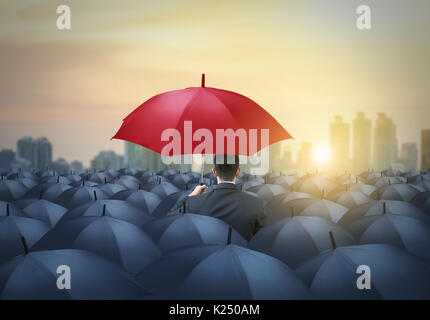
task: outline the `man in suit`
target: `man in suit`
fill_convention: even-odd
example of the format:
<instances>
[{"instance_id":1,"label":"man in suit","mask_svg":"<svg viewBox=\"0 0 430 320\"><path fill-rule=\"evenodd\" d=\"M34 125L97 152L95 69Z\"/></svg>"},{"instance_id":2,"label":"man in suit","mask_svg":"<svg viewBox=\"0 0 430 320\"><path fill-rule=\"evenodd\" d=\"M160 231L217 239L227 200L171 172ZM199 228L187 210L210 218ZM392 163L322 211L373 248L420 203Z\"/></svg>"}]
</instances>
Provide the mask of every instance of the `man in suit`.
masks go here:
<instances>
[{"instance_id":1,"label":"man in suit","mask_svg":"<svg viewBox=\"0 0 430 320\"><path fill-rule=\"evenodd\" d=\"M249 240L262 225L265 217L264 210L263 201L258 197L242 191L240 187L235 184L236 179L240 173L239 160L239 156L216 155L214 158L214 167L212 170L217 180L217 184L209 188L205 185L197 186L182 203L178 204L183 208L182 212L188 212L211 216L222 220L230 225L246 239Z\"/></svg>"}]
</instances>

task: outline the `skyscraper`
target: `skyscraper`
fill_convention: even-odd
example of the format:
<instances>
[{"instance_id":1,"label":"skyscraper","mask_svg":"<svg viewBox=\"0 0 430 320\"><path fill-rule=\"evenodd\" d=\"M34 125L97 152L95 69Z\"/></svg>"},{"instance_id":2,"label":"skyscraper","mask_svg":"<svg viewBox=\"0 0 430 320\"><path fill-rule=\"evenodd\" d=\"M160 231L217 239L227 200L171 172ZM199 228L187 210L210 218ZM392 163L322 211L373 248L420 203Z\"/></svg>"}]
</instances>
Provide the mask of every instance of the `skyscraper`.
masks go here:
<instances>
[{"instance_id":1,"label":"skyscraper","mask_svg":"<svg viewBox=\"0 0 430 320\"><path fill-rule=\"evenodd\" d=\"M383 170L391 168L392 163L397 162L397 148L396 127L392 120L385 115L385 113L378 113L378 117L375 124L374 133L373 156L373 165L376 170Z\"/></svg>"},{"instance_id":2,"label":"skyscraper","mask_svg":"<svg viewBox=\"0 0 430 320\"><path fill-rule=\"evenodd\" d=\"M11 167L13 160L14 162L15 156L15 152L12 150L8 149L4 149L0 151L0 172L2 173L8 171Z\"/></svg>"},{"instance_id":3,"label":"skyscraper","mask_svg":"<svg viewBox=\"0 0 430 320\"><path fill-rule=\"evenodd\" d=\"M47 138L43 137L34 140L30 137L25 137L18 140L17 145L17 159L24 159L30 162L32 167L36 170L44 170L50 167L52 162L52 145Z\"/></svg>"},{"instance_id":4,"label":"skyscraper","mask_svg":"<svg viewBox=\"0 0 430 320\"><path fill-rule=\"evenodd\" d=\"M413 172L413 173L417 171L418 163L418 151L416 143L403 143L401 147L400 154L400 161L403 165L404 170Z\"/></svg>"},{"instance_id":5,"label":"skyscraper","mask_svg":"<svg viewBox=\"0 0 430 320\"><path fill-rule=\"evenodd\" d=\"M269 172L278 171L282 170L280 162L281 156L281 142L277 142L269 146Z\"/></svg>"},{"instance_id":6,"label":"skyscraper","mask_svg":"<svg viewBox=\"0 0 430 320\"><path fill-rule=\"evenodd\" d=\"M34 158L33 167L37 170L44 170L51 167L52 159L52 145L47 138L43 137L35 140L34 141Z\"/></svg>"},{"instance_id":7,"label":"skyscraper","mask_svg":"<svg viewBox=\"0 0 430 320\"><path fill-rule=\"evenodd\" d=\"M350 166L349 163L350 162L349 157L350 125L344 122L341 116L336 116L334 120L330 125L330 149L333 169L336 171L341 171L348 170Z\"/></svg>"},{"instance_id":8,"label":"skyscraper","mask_svg":"<svg viewBox=\"0 0 430 320\"><path fill-rule=\"evenodd\" d=\"M82 162L75 160L70 163L70 168L74 173L79 174L84 170Z\"/></svg>"},{"instance_id":9,"label":"skyscraper","mask_svg":"<svg viewBox=\"0 0 430 320\"><path fill-rule=\"evenodd\" d=\"M291 149L289 145L285 146L284 145L281 163L281 170L292 170L293 168L293 162L292 153Z\"/></svg>"},{"instance_id":10,"label":"skyscraper","mask_svg":"<svg viewBox=\"0 0 430 320\"><path fill-rule=\"evenodd\" d=\"M312 142L302 142L301 147L301 148L298 153L297 158L296 164L297 168L305 172L311 171L312 167Z\"/></svg>"},{"instance_id":11,"label":"skyscraper","mask_svg":"<svg viewBox=\"0 0 430 320\"><path fill-rule=\"evenodd\" d=\"M17 143L17 158L19 158L27 160L33 165L34 161L34 142L32 138L30 137L22 137L24 138L19 139Z\"/></svg>"},{"instance_id":12,"label":"skyscraper","mask_svg":"<svg viewBox=\"0 0 430 320\"><path fill-rule=\"evenodd\" d=\"M430 171L430 130L426 129L421 131L421 171Z\"/></svg>"},{"instance_id":13,"label":"skyscraper","mask_svg":"<svg viewBox=\"0 0 430 320\"><path fill-rule=\"evenodd\" d=\"M143 167L144 169L148 169L152 171L157 172L161 170L165 169L168 167L162 161L161 156L159 153L155 152L150 149L146 148L143 148Z\"/></svg>"},{"instance_id":14,"label":"skyscraper","mask_svg":"<svg viewBox=\"0 0 430 320\"><path fill-rule=\"evenodd\" d=\"M365 114L362 112L358 112L353 122L352 153L352 168L355 173L359 173L363 171L368 170L370 166L371 152L371 120L365 118Z\"/></svg>"},{"instance_id":15,"label":"skyscraper","mask_svg":"<svg viewBox=\"0 0 430 320\"><path fill-rule=\"evenodd\" d=\"M124 157L120 155L118 155L113 151L100 151L99 154L95 156L93 160L91 160L91 169L93 169L97 171L108 169L114 169L116 170L121 168L124 167Z\"/></svg>"},{"instance_id":16,"label":"skyscraper","mask_svg":"<svg viewBox=\"0 0 430 320\"><path fill-rule=\"evenodd\" d=\"M129 142L125 141L125 162L128 167L132 168L143 169L143 147L139 145Z\"/></svg>"},{"instance_id":17,"label":"skyscraper","mask_svg":"<svg viewBox=\"0 0 430 320\"><path fill-rule=\"evenodd\" d=\"M62 158L60 158L52 162L51 167L51 169L56 171L60 173L60 174L69 173L70 171L70 166L66 160Z\"/></svg>"}]
</instances>

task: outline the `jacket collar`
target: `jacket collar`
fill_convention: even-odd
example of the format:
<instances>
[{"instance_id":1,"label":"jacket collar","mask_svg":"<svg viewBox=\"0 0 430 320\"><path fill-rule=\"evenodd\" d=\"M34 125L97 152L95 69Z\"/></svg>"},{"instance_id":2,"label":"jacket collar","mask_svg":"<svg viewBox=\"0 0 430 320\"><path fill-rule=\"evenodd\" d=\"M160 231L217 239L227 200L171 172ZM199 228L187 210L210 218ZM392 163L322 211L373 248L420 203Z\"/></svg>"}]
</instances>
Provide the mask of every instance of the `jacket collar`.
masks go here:
<instances>
[{"instance_id":1,"label":"jacket collar","mask_svg":"<svg viewBox=\"0 0 430 320\"><path fill-rule=\"evenodd\" d=\"M231 183L224 183L226 182L214 185L213 186L214 189L233 189L237 190L239 189L239 185Z\"/></svg>"}]
</instances>

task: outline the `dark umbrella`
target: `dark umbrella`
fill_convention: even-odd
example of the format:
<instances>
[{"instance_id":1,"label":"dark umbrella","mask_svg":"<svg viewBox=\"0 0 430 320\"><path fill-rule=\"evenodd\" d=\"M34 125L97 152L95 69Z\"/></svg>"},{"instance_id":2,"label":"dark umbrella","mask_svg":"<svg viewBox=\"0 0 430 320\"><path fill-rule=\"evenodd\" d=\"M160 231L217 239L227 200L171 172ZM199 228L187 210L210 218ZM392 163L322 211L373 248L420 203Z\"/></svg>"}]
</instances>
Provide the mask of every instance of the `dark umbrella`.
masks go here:
<instances>
[{"instance_id":1,"label":"dark umbrella","mask_svg":"<svg viewBox=\"0 0 430 320\"><path fill-rule=\"evenodd\" d=\"M359 183L355 184L347 184L337 187L329 194L328 198L330 198L339 193L347 190L351 192L360 192L367 196L372 197L370 198L376 199L377 197L377 190L378 190L375 186L367 184L362 183Z\"/></svg>"},{"instance_id":2,"label":"dark umbrella","mask_svg":"<svg viewBox=\"0 0 430 320\"><path fill-rule=\"evenodd\" d=\"M74 174L68 174L70 175L66 175L65 178L66 178L71 182L69 183L76 182L82 181L82 177L78 175Z\"/></svg>"},{"instance_id":3,"label":"dark umbrella","mask_svg":"<svg viewBox=\"0 0 430 320\"><path fill-rule=\"evenodd\" d=\"M421 208L426 214L430 214L430 191L426 192L425 192L417 194L410 202L415 205Z\"/></svg>"},{"instance_id":4,"label":"dark umbrella","mask_svg":"<svg viewBox=\"0 0 430 320\"><path fill-rule=\"evenodd\" d=\"M133 176L126 175L122 176L118 179L112 182L123 186L127 189L131 189L135 190L139 189L142 184L142 182Z\"/></svg>"},{"instance_id":5,"label":"dark umbrella","mask_svg":"<svg viewBox=\"0 0 430 320\"><path fill-rule=\"evenodd\" d=\"M175 186L183 190L186 190L188 184L198 184L200 179L200 177L196 179L192 175L188 174L179 174L175 176L171 181Z\"/></svg>"},{"instance_id":6,"label":"dark umbrella","mask_svg":"<svg viewBox=\"0 0 430 320\"><path fill-rule=\"evenodd\" d=\"M61 176L57 175L59 176L47 176L43 178L40 179L40 183L57 183L70 184L72 181L66 177Z\"/></svg>"},{"instance_id":7,"label":"dark umbrella","mask_svg":"<svg viewBox=\"0 0 430 320\"><path fill-rule=\"evenodd\" d=\"M270 256L235 245L215 245L193 246L171 252L143 270L138 276L139 281L154 294L154 298L169 299L220 299L224 300L275 299L307 299L311 298L307 288L284 263Z\"/></svg>"},{"instance_id":8,"label":"dark umbrella","mask_svg":"<svg viewBox=\"0 0 430 320\"><path fill-rule=\"evenodd\" d=\"M38 172L35 174L41 178L47 177L50 176L57 176L60 174L57 171L53 170L43 170Z\"/></svg>"},{"instance_id":9,"label":"dark umbrella","mask_svg":"<svg viewBox=\"0 0 430 320\"><path fill-rule=\"evenodd\" d=\"M321 299L430 299L430 264L394 246L379 244L369 244L367 245L341 247L324 253L307 261L295 270L299 277L307 283L315 297ZM371 273L371 289L357 289L357 280L360 275L356 269L362 265L369 266Z\"/></svg>"},{"instance_id":10,"label":"dark umbrella","mask_svg":"<svg viewBox=\"0 0 430 320\"><path fill-rule=\"evenodd\" d=\"M264 184L264 181L260 180L250 180L252 181L247 181L242 184L242 190L246 191L247 190L250 188L257 186L260 186Z\"/></svg>"},{"instance_id":11,"label":"dark umbrella","mask_svg":"<svg viewBox=\"0 0 430 320\"><path fill-rule=\"evenodd\" d=\"M394 245L406 250L417 256L430 261L430 224L422 220L406 216L387 214L380 216L366 217L354 222L347 227L351 230L360 229L359 244L381 243Z\"/></svg>"},{"instance_id":12,"label":"dark umbrella","mask_svg":"<svg viewBox=\"0 0 430 320\"><path fill-rule=\"evenodd\" d=\"M430 191L430 181L428 180L421 180L423 181L418 181L413 183L413 185L414 185L421 188L425 191Z\"/></svg>"},{"instance_id":13,"label":"dark umbrella","mask_svg":"<svg viewBox=\"0 0 430 320\"><path fill-rule=\"evenodd\" d=\"M269 225L281 220L287 217L291 217L295 212L289 204L290 201L297 199L309 199L313 197L309 194L300 192L289 192L284 194L280 194L274 197L266 204L265 209L266 213L265 226Z\"/></svg>"},{"instance_id":14,"label":"dark umbrella","mask_svg":"<svg viewBox=\"0 0 430 320\"><path fill-rule=\"evenodd\" d=\"M106 169L108 170L104 170L103 173L112 178L115 178L119 176L120 174L117 170L111 169Z\"/></svg>"},{"instance_id":15,"label":"dark umbrella","mask_svg":"<svg viewBox=\"0 0 430 320\"><path fill-rule=\"evenodd\" d=\"M172 179L180 173L176 170L172 169L165 169L167 170L162 170L158 172L157 173L158 176L162 176L170 180Z\"/></svg>"},{"instance_id":16,"label":"dark umbrella","mask_svg":"<svg viewBox=\"0 0 430 320\"><path fill-rule=\"evenodd\" d=\"M108 259L119 265L129 272L135 273L154 261L161 256L161 252L148 235L139 227L128 222L106 216L102 217L84 217L65 221L49 232L36 243L32 249L33 251L63 249L80 249L90 251Z\"/></svg>"},{"instance_id":17,"label":"dark umbrella","mask_svg":"<svg viewBox=\"0 0 430 320\"><path fill-rule=\"evenodd\" d=\"M140 299L145 297L148 293L121 269L112 263L90 252L82 250L50 250L44 251L31 252L17 257L0 266L0 294L3 299L20 299L37 300L46 299L50 300L67 299ZM57 271L59 266L65 266L70 267L71 288L66 290L59 290L57 286L57 280L60 275Z\"/></svg>"},{"instance_id":18,"label":"dark umbrella","mask_svg":"<svg viewBox=\"0 0 430 320\"><path fill-rule=\"evenodd\" d=\"M380 200L378 201L373 201L362 205L349 211L346 215L343 216L339 223L343 225L346 225L354 221L363 217L382 215L387 213L391 214L402 215L408 216L420 219L426 219L430 222L430 218L424 214L422 210L413 204L401 201L387 200Z\"/></svg>"},{"instance_id":19,"label":"dark umbrella","mask_svg":"<svg viewBox=\"0 0 430 320\"><path fill-rule=\"evenodd\" d=\"M161 200L160 204L157 207L153 212L152 215L155 218L163 217L167 215L172 208L172 214L180 212L183 212L183 207L178 208L173 213L173 208L178 205L181 201L187 197L192 192L189 190L187 191L181 191L171 194L165 198Z\"/></svg>"},{"instance_id":20,"label":"dark umbrella","mask_svg":"<svg viewBox=\"0 0 430 320\"><path fill-rule=\"evenodd\" d=\"M72 187L66 184L58 183L45 183L43 184L39 184L26 192L23 198L42 198L51 201L56 201L56 200L64 191L72 188Z\"/></svg>"},{"instance_id":21,"label":"dark umbrella","mask_svg":"<svg viewBox=\"0 0 430 320\"><path fill-rule=\"evenodd\" d=\"M320 199L312 198L310 199L299 199L293 200L289 202L289 206L293 208L295 214L305 216L317 216L325 218L330 220L336 223L348 212L348 208L334 202L324 199Z\"/></svg>"},{"instance_id":22,"label":"dark umbrella","mask_svg":"<svg viewBox=\"0 0 430 320\"><path fill-rule=\"evenodd\" d=\"M279 259L291 266L295 266L314 256L325 251L333 248L333 244L331 241L330 232L331 232L337 246L342 246L355 244L355 238L340 226L326 219L318 217L312 217L296 216L292 218L287 218L283 220L264 228L260 229L254 237L250 241L249 248L266 253Z\"/></svg>"},{"instance_id":23,"label":"dark umbrella","mask_svg":"<svg viewBox=\"0 0 430 320\"><path fill-rule=\"evenodd\" d=\"M133 176L139 173L139 170L134 168L123 168L117 171L122 175Z\"/></svg>"},{"instance_id":24,"label":"dark umbrella","mask_svg":"<svg viewBox=\"0 0 430 320\"><path fill-rule=\"evenodd\" d=\"M304 177L299 180L291 186L291 190L298 191L310 194L317 197L320 197L321 193L324 192L328 194L336 188L337 184L332 180L324 176L315 176L308 178Z\"/></svg>"},{"instance_id":25,"label":"dark umbrella","mask_svg":"<svg viewBox=\"0 0 430 320\"><path fill-rule=\"evenodd\" d=\"M329 199L350 209L354 208L361 205L372 201L372 199L361 192L357 191L345 191L333 195L329 197Z\"/></svg>"},{"instance_id":26,"label":"dark umbrella","mask_svg":"<svg viewBox=\"0 0 430 320\"><path fill-rule=\"evenodd\" d=\"M70 186L75 187L83 186L90 187L94 187L99 185L98 183L91 181L90 181L83 179L83 180L70 183Z\"/></svg>"},{"instance_id":27,"label":"dark umbrella","mask_svg":"<svg viewBox=\"0 0 430 320\"><path fill-rule=\"evenodd\" d=\"M50 230L50 226L41 221L34 219L16 216L0 216L0 243L1 247L0 254L0 262L3 262L10 258L23 253L23 248L21 242L21 237L26 237L28 246L29 247L33 246L44 234Z\"/></svg>"},{"instance_id":28,"label":"dark umbrella","mask_svg":"<svg viewBox=\"0 0 430 320\"><path fill-rule=\"evenodd\" d=\"M273 197L278 195L287 193L287 191L283 186L274 184L262 184L264 185L259 185L252 187L248 188L247 191L252 192L256 194L262 199L266 202L270 201Z\"/></svg>"},{"instance_id":29,"label":"dark umbrella","mask_svg":"<svg viewBox=\"0 0 430 320\"><path fill-rule=\"evenodd\" d=\"M148 213L151 215L160 203L162 199L154 193L148 191L142 190L123 190L113 195L110 199L119 200L123 200Z\"/></svg>"},{"instance_id":30,"label":"dark umbrella","mask_svg":"<svg viewBox=\"0 0 430 320\"><path fill-rule=\"evenodd\" d=\"M5 180L0 180L0 200L5 201L13 201L20 198L25 194L28 189L25 186L25 185L18 181L13 180L9 180L3 179Z\"/></svg>"},{"instance_id":31,"label":"dark umbrella","mask_svg":"<svg viewBox=\"0 0 430 320\"><path fill-rule=\"evenodd\" d=\"M368 183L373 185L378 188L381 188L389 185L400 184L406 183L406 178L402 177L379 177L381 178L372 179L368 180Z\"/></svg>"},{"instance_id":32,"label":"dark umbrella","mask_svg":"<svg viewBox=\"0 0 430 320\"><path fill-rule=\"evenodd\" d=\"M295 176L289 175L287 176L280 176L274 179L271 179L271 183L283 186L285 189L289 189L292 185L298 181L298 180Z\"/></svg>"},{"instance_id":33,"label":"dark umbrella","mask_svg":"<svg viewBox=\"0 0 430 320\"><path fill-rule=\"evenodd\" d=\"M103 172L95 172L97 173L92 173L87 175L86 178L86 180L94 182L98 184L101 184L109 182L113 179L111 176Z\"/></svg>"},{"instance_id":34,"label":"dark umbrella","mask_svg":"<svg viewBox=\"0 0 430 320\"><path fill-rule=\"evenodd\" d=\"M60 221L60 223L73 219L83 217L93 217L108 216L129 222L139 226L142 226L147 223L150 219L148 214L125 201L119 200L97 200L85 203L72 209L65 214Z\"/></svg>"},{"instance_id":35,"label":"dark umbrella","mask_svg":"<svg viewBox=\"0 0 430 320\"><path fill-rule=\"evenodd\" d=\"M67 208L71 209L84 204L91 201L96 200L108 199L110 197L105 192L98 189L98 188L86 186L78 186L80 187L75 187L64 191L56 200L57 203Z\"/></svg>"},{"instance_id":36,"label":"dark umbrella","mask_svg":"<svg viewBox=\"0 0 430 320\"><path fill-rule=\"evenodd\" d=\"M14 180L21 183L28 189L32 188L40 183L39 182L39 181L35 179L27 178L24 177L20 177Z\"/></svg>"},{"instance_id":37,"label":"dark umbrella","mask_svg":"<svg viewBox=\"0 0 430 320\"><path fill-rule=\"evenodd\" d=\"M0 201L0 216L19 216L24 217L26 216L19 207L14 204L10 202Z\"/></svg>"},{"instance_id":38,"label":"dark umbrella","mask_svg":"<svg viewBox=\"0 0 430 320\"><path fill-rule=\"evenodd\" d=\"M162 199L163 199L172 194L181 191L181 190L171 183L167 182L162 182L162 183L154 185L147 185L143 186L144 189L148 191L152 192L157 195Z\"/></svg>"},{"instance_id":39,"label":"dark umbrella","mask_svg":"<svg viewBox=\"0 0 430 320\"><path fill-rule=\"evenodd\" d=\"M125 190L127 190L126 187L123 186L115 183L107 183L105 184L97 185L96 187L100 190L104 191L109 197L111 197L115 194Z\"/></svg>"},{"instance_id":40,"label":"dark umbrella","mask_svg":"<svg viewBox=\"0 0 430 320\"><path fill-rule=\"evenodd\" d=\"M418 187L408 184L396 184L392 185L389 185L383 188L382 189L380 195L381 193L381 199L388 200L410 201L413 198L419 193L425 191Z\"/></svg>"},{"instance_id":41,"label":"dark umbrella","mask_svg":"<svg viewBox=\"0 0 430 320\"><path fill-rule=\"evenodd\" d=\"M30 203L22 208L22 211L29 217L40 220L45 222L53 228L57 223L67 211L67 209L59 205L49 201L42 199L38 199Z\"/></svg>"},{"instance_id":42,"label":"dark umbrella","mask_svg":"<svg viewBox=\"0 0 430 320\"><path fill-rule=\"evenodd\" d=\"M179 214L171 215L157 219L144 226L144 229L158 245L163 252L166 252L193 245L214 244L220 244L225 243L229 232L229 225L223 221L212 217L197 214L188 213L184 214ZM243 246L247 246L247 241L238 233L233 229L230 236L231 243Z\"/></svg>"}]
</instances>

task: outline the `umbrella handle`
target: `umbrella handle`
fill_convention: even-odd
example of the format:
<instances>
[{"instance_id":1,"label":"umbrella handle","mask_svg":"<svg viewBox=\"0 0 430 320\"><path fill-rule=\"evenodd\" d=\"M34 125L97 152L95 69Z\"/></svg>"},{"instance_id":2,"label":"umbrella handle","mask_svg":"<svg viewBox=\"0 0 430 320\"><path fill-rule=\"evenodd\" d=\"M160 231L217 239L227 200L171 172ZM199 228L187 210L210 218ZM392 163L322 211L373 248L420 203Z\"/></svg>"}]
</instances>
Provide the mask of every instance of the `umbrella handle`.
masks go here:
<instances>
[{"instance_id":1,"label":"umbrella handle","mask_svg":"<svg viewBox=\"0 0 430 320\"><path fill-rule=\"evenodd\" d=\"M200 185L204 185L204 154L201 155L202 160L201 167Z\"/></svg>"}]
</instances>

